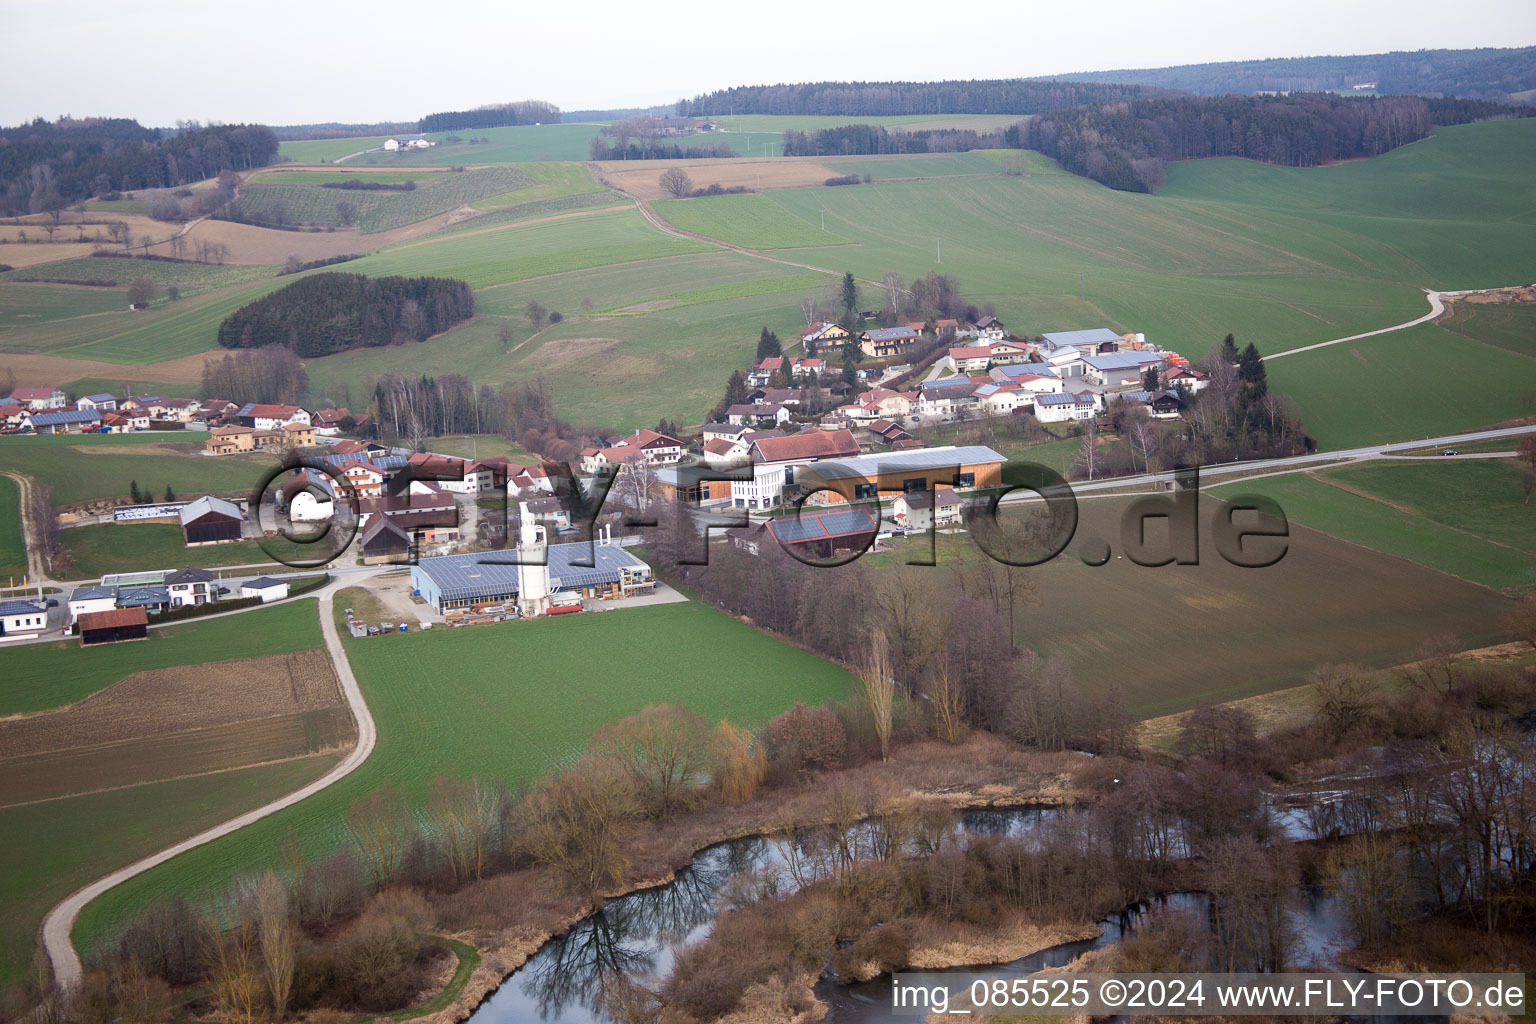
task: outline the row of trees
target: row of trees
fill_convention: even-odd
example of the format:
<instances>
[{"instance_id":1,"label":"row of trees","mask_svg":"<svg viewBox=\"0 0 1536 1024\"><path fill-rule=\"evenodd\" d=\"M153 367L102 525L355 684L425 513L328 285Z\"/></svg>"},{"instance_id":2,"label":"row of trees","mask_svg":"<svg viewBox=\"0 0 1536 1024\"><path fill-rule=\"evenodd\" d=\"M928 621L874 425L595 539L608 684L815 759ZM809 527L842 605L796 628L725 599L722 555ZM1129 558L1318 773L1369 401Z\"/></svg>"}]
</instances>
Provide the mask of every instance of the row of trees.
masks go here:
<instances>
[{"instance_id":1,"label":"row of trees","mask_svg":"<svg viewBox=\"0 0 1536 1024\"><path fill-rule=\"evenodd\" d=\"M287 345L302 357L312 358L360 347L373 347L408 341L423 341L474 315L474 296L466 282L445 278L368 277L364 275L332 272L313 275L295 282L240 308L220 324L217 341L224 348L256 348L273 344Z\"/></svg>"},{"instance_id":2,"label":"row of trees","mask_svg":"<svg viewBox=\"0 0 1536 1024\"><path fill-rule=\"evenodd\" d=\"M739 155L730 144L724 142L706 141L697 145L685 145L659 137L647 137L636 139L619 138L609 142L600 135L594 137L589 144L589 159L596 161L612 160L693 159L716 159L735 158Z\"/></svg>"},{"instance_id":3,"label":"row of trees","mask_svg":"<svg viewBox=\"0 0 1536 1024\"><path fill-rule=\"evenodd\" d=\"M1005 143L1003 133L953 129L908 131L867 124L852 124L823 129L810 133L788 130L784 133L783 156L824 156L833 155L961 152L981 148L1002 148Z\"/></svg>"},{"instance_id":4,"label":"row of trees","mask_svg":"<svg viewBox=\"0 0 1536 1024\"><path fill-rule=\"evenodd\" d=\"M244 170L271 163L277 154L278 140L271 130L261 125L190 126L168 135L123 119L61 119L53 123L38 119L29 124L0 130L0 211L8 215L57 211L78 200L115 191L175 187L218 176L222 172Z\"/></svg>"}]
</instances>

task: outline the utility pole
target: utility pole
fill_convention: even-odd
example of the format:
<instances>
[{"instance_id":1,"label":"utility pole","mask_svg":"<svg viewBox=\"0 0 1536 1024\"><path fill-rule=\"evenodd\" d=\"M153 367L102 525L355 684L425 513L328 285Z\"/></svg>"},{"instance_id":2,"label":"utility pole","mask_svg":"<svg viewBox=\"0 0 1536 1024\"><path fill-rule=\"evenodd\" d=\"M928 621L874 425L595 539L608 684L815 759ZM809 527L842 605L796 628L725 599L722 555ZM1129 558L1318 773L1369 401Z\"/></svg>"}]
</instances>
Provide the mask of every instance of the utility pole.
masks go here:
<instances>
[{"instance_id":1,"label":"utility pole","mask_svg":"<svg viewBox=\"0 0 1536 1024\"><path fill-rule=\"evenodd\" d=\"M936 238L936 263L942 263L941 246L940 240Z\"/></svg>"},{"instance_id":2,"label":"utility pole","mask_svg":"<svg viewBox=\"0 0 1536 1024\"><path fill-rule=\"evenodd\" d=\"M823 209L820 211L821 215L821 228L824 232L826 230L825 225L825 210Z\"/></svg>"},{"instance_id":3,"label":"utility pole","mask_svg":"<svg viewBox=\"0 0 1536 1024\"><path fill-rule=\"evenodd\" d=\"M1080 300L1085 299L1084 278L1084 274L1080 271Z\"/></svg>"}]
</instances>

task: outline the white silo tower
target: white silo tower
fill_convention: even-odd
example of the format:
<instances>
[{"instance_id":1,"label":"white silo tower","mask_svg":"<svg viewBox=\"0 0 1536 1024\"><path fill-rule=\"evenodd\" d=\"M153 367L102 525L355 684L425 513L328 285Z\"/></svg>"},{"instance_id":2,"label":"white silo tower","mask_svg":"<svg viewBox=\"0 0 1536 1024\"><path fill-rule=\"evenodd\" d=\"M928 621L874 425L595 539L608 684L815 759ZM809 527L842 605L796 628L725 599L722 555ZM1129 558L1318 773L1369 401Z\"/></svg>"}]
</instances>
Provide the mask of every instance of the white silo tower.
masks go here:
<instances>
[{"instance_id":1,"label":"white silo tower","mask_svg":"<svg viewBox=\"0 0 1536 1024\"><path fill-rule=\"evenodd\" d=\"M518 607L525 617L544 615L550 608L550 580L547 562L547 540L545 528L537 523L524 506L520 520L519 539L516 548L518 555Z\"/></svg>"}]
</instances>

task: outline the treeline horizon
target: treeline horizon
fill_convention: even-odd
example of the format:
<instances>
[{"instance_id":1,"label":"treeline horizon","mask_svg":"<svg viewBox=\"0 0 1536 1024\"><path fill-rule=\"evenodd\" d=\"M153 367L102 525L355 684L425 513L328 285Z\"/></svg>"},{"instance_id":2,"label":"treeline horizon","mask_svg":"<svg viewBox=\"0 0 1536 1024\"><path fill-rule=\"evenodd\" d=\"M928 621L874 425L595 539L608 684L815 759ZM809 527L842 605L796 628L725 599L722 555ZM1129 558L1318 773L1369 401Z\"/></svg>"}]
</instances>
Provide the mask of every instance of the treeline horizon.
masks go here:
<instances>
[{"instance_id":1,"label":"treeline horizon","mask_svg":"<svg viewBox=\"0 0 1536 1024\"><path fill-rule=\"evenodd\" d=\"M40 118L23 126L0 129L0 212L7 216L35 213L57 213L73 203L110 192L183 186L231 171L247 170L274 162L278 151L278 137L266 126L253 124L192 126L168 135L157 129L144 128L136 120L116 118L61 119L52 123Z\"/></svg>"},{"instance_id":2,"label":"treeline horizon","mask_svg":"<svg viewBox=\"0 0 1536 1024\"><path fill-rule=\"evenodd\" d=\"M469 110L433 113L422 117L416 124L420 133L465 130L561 122L561 111L556 105L541 100L525 100L508 103L488 105Z\"/></svg>"},{"instance_id":3,"label":"treeline horizon","mask_svg":"<svg viewBox=\"0 0 1536 1024\"><path fill-rule=\"evenodd\" d=\"M733 114L883 116L923 114L1031 114L1097 102L1109 102L1178 94L1172 90L1128 84L1078 83L1019 79L933 82L825 82L731 87L678 101L678 117L715 116Z\"/></svg>"},{"instance_id":4,"label":"treeline horizon","mask_svg":"<svg viewBox=\"0 0 1536 1024\"><path fill-rule=\"evenodd\" d=\"M983 148L1004 148L1009 146L1008 138L1012 137L1016 149L1018 133L1016 125L1006 131L982 132L966 129L941 129L912 131L867 124L849 124L808 132L786 130L783 134L783 156L821 156L867 154L875 155L961 152Z\"/></svg>"},{"instance_id":5,"label":"treeline horizon","mask_svg":"<svg viewBox=\"0 0 1536 1024\"><path fill-rule=\"evenodd\" d=\"M1042 114L1030 120L1021 134L1021 145L1057 160L1066 170L1122 191L1155 192L1165 183L1167 162L1208 157L1241 157L1284 166L1307 167L1338 160L1376 156L1429 135L1434 127L1536 113L1487 101L1396 96L1348 98L1327 92L1279 96L1167 97L1112 104L1094 104Z\"/></svg>"}]
</instances>

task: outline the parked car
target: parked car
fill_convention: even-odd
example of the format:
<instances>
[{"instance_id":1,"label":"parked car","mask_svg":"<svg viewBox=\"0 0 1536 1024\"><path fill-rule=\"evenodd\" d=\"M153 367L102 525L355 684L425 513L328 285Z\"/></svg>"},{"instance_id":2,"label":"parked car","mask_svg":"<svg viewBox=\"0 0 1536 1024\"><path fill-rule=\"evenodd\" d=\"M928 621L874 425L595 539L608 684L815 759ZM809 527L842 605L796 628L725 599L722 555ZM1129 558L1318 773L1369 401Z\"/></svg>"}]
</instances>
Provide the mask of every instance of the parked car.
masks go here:
<instances>
[{"instance_id":1,"label":"parked car","mask_svg":"<svg viewBox=\"0 0 1536 1024\"><path fill-rule=\"evenodd\" d=\"M1443 456L1453 456L1460 455L1458 451L1454 449L1445 449L1441 452Z\"/></svg>"}]
</instances>

